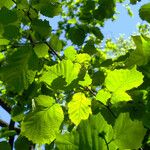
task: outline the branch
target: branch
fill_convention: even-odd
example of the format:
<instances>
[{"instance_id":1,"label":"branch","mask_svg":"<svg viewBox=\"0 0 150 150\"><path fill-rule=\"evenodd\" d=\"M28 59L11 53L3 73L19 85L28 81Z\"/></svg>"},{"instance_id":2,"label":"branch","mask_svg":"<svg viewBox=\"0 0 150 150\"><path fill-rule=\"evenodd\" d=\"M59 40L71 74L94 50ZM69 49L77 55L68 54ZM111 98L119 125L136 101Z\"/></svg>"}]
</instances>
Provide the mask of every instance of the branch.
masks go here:
<instances>
[{"instance_id":1,"label":"branch","mask_svg":"<svg viewBox=\"0 0 150 150\"><path fill-rule=\"evenodd\" d=\"M11 147L11 150L13 150L14 140L14 134L13 136L9 136L9 143ZM9 130L14 130L14 127L15 123L11 118L9 126Z\"/></svg>"},{"instance_id":2,"label":"branch","mask_svg":"<svg viewBox=\"0 0 150 150\"><path fill-rule=\"evenodd\" d=\"M62 61L62 59L51 46L46 42L45 43L53 53L55 55L56 55L57 58L61 61Z\"/></svg>"},{"instance_id":3,"label":"branch","mask_svg":"<svg viewBox=\"0 0 150 150\"><path fill-rule=\"evenodd\" d=\"M11 107L10 107L5 103L4 102L1 98L0 101L0 106L10 114L11 110Z\"/></svg>"},{"instance_id":4,"label":"branch","mask_svg":"<svg viewBox=\"0 0 150 150\"><path fill-rule=\"evenodd\" d=\"M0 126L3 127L9 127L9 124L1 119L0 120ZM14 127L14 129L19 136L20 133L20 129L16 127Z\"/></svg>"},{"instance_id":5,"label":"branch","mask_svg":"<svg viewBox=\"0 0 150 150\"><path fill-rule=\"evenodd\" d=\"M114 113L110 108L110 107L104 104L100 101L99 101L112 115L114 118L118 118L117 117ZM81 87L88 91L95 97L96 95L92 90L87 87L83 87L83 86Z\"/></svg>"}]
</instances>

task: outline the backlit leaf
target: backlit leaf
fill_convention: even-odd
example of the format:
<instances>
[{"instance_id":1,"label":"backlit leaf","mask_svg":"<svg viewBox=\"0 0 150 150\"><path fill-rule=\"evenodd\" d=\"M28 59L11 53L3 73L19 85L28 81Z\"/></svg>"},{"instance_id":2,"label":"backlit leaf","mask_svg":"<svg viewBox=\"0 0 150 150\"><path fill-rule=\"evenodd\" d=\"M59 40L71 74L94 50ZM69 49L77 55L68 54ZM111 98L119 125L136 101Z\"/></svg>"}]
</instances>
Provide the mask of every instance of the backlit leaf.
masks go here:
<instances>
[{"instance_id":1,"label":"backlit leaf","mask_svg":"<svg viewBox=\"0 0 150 150\"><path fill-rule=\"evenodd\" d=\"M59 104L55 104L45 109L37 111L31 112L26 116L21 125L21 134L26 137L34 143L43 144L47 143L50 144L56 138L56 134L59 133L59 128L63 120L64 116L63 117L63 112L61 107Z\"/></svg>"},{"instance_id":2,"label":"backlit leaf","mask_svg":"<svg viewBox=\"0 0 150 150\"><path fill-rule=\"evenodd\" d=\"M54 81L53 80L61 76L64 78L68 85L75 79L77 78L81 67L80 64L76 63L74 64L69 60L64 60L59 63L53 66L49 67L47 67L47 70L43 72L43 74L40 80L48 84L48 85L52 85L50 84Z\"/></svg>"},{"instance_id":3,"label":"backlit leaf","mask_svg":"<svg viewBox=\"0 0 150 150\"><path fill-rule=\"evenodd\" d=\"M72 99L68 104L68 109L69 117L74 124L77 125L79 124L81 120L85 120L88 119L89 115L89 114L93 113L91 111L90 104L91 106L91 100L85 97L84 93L75 93L72 98Z\"/></svg>"},{"instance_id":4,"label":"backlit leaf","mask_svg":"<svg viewBox=\"0 0 150 150\"><path fill-rule=\"evenodd\" d=\"M123 70L123 69L111 71L109 72L105 80L105 84L108 90L112 92L112 96L111 100L113 100L110 102L114 103L120 101L124 101L131 100L130 96L126 93L125 93L126 91L131 89L137 87L143 83L143 76L141 72L137 71L135 67L130 70L126 69Z\"/></svg>"},{"instance_id":5,"label":"backlit leaf","mask_svg":"<svg viewBox=\"0 0 150 150\"><path fill-rule=\"evenodd\" d=\"M0 68L0 77L3 82L4 80L4 82L9 89L16 92L20 93L25 89L27 89L30 84L34 81L34 77L35 77L38 67L38 60L32 48L27 46L26 46L19 48L11 55L6 58L6 62L5 65Z\"/></svg>"},{"instance_id":6,"label":"backlit leaf","mask_svg":"<svg viewBox=\"0 0 150 150\"><path fill-rule=\"evenodd\" d=\"M146 132L146 128L145 130L141 121L135 120L132 121L129 116L129 113L123 113L121 114L120 114L115 123L114 130L114 140L116 141L114 141L118 146L121 149L136 149L140 148L145 134Z\"/></svg>"}]
</instances>

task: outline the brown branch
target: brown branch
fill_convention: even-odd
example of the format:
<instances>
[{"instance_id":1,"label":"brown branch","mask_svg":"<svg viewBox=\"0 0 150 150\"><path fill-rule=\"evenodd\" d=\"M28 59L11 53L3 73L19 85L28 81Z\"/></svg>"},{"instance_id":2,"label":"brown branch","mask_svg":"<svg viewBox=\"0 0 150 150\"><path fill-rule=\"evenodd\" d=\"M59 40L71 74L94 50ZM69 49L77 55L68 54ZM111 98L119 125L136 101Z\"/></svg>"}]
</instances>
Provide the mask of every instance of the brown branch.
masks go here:
<instances>
[{"instance_id":1,"label":"brown branch","mask_svg":"<svg viewBox=\"0 0 150 150\"><path fill-rule=\"evenodd\" d=\"M62 59L52 47L46 42L45 43L53 53L61 62L62 60Z\"/></svg>"},{"instance_id":2,"label":"brown branch","mask_svg":"<svg viewBox=\"0 0 150 150\"><path fill-rule=\"evenodd\" d=\"M11 150L13 150L14 140L14 134L13 136L9 136L9 143L11 147ZM15 123L11 118L9 126L9 130L14 130L14 127Z\"/></svg>"},{"instance_id":3,"label":"brown branch","mask_svg":"<svg viewBox=\"0 0 150 150\"><path fill-rule=\"evenodd\" d=\"M0 106L10 114L11 110L11 106L10 108L1 98L0 101Z\"/></svg>"},{"instance_id":4,"label":"brown branch","mask_svg":"<svg viewBox=\"0 0 150 150\"><path fill-rule=\"evenodd\" d=\"M9 124L1 119L0 120L0 126L3 127L9 127ZM20 133L20 129L16 127L14 127L14 129L19 136Z\"/></svg>"},{"instance_id":5,"label":"brown branch","mask_svg":"<svg viewBox=\"0 0 150 150\"><path fill-rule=\"evenodd\" d=\"M104 104L100 101L99 101L112 115L114 118L118 118L117 117L114 113L110 108L110 107ZM83 87L83 86L81 87L88 91L95 97L97 95L93 92L95 91L93 91L87 87Z\"/></svg>"}]
</instances>

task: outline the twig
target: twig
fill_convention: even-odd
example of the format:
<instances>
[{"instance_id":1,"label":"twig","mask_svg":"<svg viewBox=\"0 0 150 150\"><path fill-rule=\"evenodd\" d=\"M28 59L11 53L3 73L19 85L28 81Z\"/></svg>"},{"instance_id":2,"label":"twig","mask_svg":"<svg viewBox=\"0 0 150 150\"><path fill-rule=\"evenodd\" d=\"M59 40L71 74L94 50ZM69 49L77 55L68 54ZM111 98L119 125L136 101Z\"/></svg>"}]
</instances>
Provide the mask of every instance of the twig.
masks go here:
<instances>
[{"instance_id":1,"label":"twig","mask_svg":"<svg viewBox=\"0 0 150 150\"><path fill-rule=\"evenodd\" d=\"M11 110L11 107L10 107L5 103L4 102L1 98L0 101L0 106L10 114Z\"/></svg>"},{"instance_id":2,"label":"twig","mask_svg":"<svg viewBox=\"0 0 150 150\"><path fill-rule=\"evenodd\" d=\"M14 140L14 134L13 136L9 136L9 143L11 147L11 150L13 150ZM15 123L12 119L11 121L10 119L9 130L14 130L14 127Z\"/></svg>"},{"instance_id":3,"label":"twig","mask_svg":"<svg viewBox=\"0 0 150 150\"><path fill-rule=\"evenodd\" d=\"M62 59L51 46L46 42L45 43L53 53L55 56L56 54L57 59L58 57L61 62L62 60Z\"/></svg>"},{"instance_id":4,"label":"twig","mask_svg":"<svg viewBox=\"0 0 150 150\"><path fill-rule=\"evenodd\" d=\"M114 118L118 118L117 117L114 113L110 108L110 107L104 104L100 101L99 101L106 109L107 107L107 110L111 113ZM86 89L88 91L94 96L96 96L96 95L92 90L87 87L83 87L82 85L82 88Z\"/></svg>"},{"instance_id":5,"label":"twig","mask_svg":"<svg viewBox=\"0 0 150 150\"><path fill-rule=\"evenodd\" d=\"M9 127L9 124L1 119L0 120L0 126L3 127ZM14 129L19 136L20 133L20 129L16 127L14 127Z\"/></svg>"}]
</instances>

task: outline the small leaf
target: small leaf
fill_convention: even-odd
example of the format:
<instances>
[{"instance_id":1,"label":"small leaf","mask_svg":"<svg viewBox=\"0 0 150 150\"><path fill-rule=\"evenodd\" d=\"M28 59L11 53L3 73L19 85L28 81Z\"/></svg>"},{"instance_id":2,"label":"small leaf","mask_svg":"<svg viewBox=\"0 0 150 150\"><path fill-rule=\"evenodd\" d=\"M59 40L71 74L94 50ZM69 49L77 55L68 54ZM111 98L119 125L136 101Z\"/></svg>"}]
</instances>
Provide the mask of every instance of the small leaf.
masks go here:
<instances>
[{"instance_id":1,"label":"small leaf","mask_svg":"<svg viewBox=\"0 0 150 150\"><path fill-rule=\"evenodd\" d=\"M73 96L72 100L68 103L68 109L69 117L73 123L77 126L80 122L81 120L85 120L88 119L89 115L92 113L91 110L90 106L91 104L91 100L85 97L86 96L82 93L75 93Z\"/></svg>"},{"instance_id":2,"label":"small leaf","mask_svg":"<svg viewBox=\"0 0 150 150\"><path fill-rule=\"evenodd\" d=\"M140 7L139 14L142 20L145 20L150 23L150 3L146 3L148 4L144 4L141 8Z\"/></svg>"},{"instance_id":3,"label":"small leaf","mask_svg":"<svg viewBox=\"0 0 150 150\"><path fill-rule=\"evenodd\" d=\"M84 78L84 81L79 81L79 84L82 86L88 86L92 83L92 79L90 77L88 73L87 72Z\"/></svg>"},{"instance_id":4,"label":"small leaf","mask_svg":"<svg viewBox=\"0 0 150 150\"><path fill-rule=\"evenodd\" d=\"M5 7L9 8L8 9L14 5L14 2L11 0L1 0L0 3L0 8Z\"/></svg>"},{"instance_id":5,"label":"small leaf","mask_svg":"<svg viewBox=\"0 0 150 150\"><path fill-rule=\"evenodd\" d=\"M76 57L77 53L77 52L74 48L73 46L71 46L67 47L64 51L64 54L66 58L72 60L70 61L74 61Z\"/></svg>"},{"instance_id":6,"label":"small leaf","mask_svg":"<svg viewBox=\"0 0 150 150\"><path fill-rule=\"evenodd\" d=\"M86 53L80 53L82 54L78 54L76 57L76 62L80 63L81 64L88 64L89 63L91 59L90 55L89 55Z\"/></svg>"},{"instance_id":7,"label":"small leaf","mask_svg":"<svg viewBox=\"0 0 150 150\"><path fill-rule=\"evenodd\" d=\"M51 37L50 44L53 49L57 51L61 51L62 49L62 44L61 40L59 40L58 36L53 34Z\"/></svg>"},{"instance_id":8,"label":"small leaf","mask_svg":"<svg viewBox=\"0 0 150 150\"><path fill-rule=\"evenodd\" d=\"M46 44L37 44L36 46L35 44L34 51L39 58L42 58L48 56L48 52L49 48Z\"/></svg>"},{"instance_id":9,"label":"small leaf","mask_svg":"<svg viewBox=\"0 0 150 150\"><path fill-rule=\"evenodd\" d=\"M68 33L68 37L73 43L74 44L79 45L79 46L83 44L85 39L85 33L83 29L81 28L75 27L73 27L69 29Z\"/></svg>"},{"instance_id":10,"label":"small leaf","mask_svg":"<svg viewBox=\"0 0 150 150\"><path fill-rule=\"evenodd\" d=\"M34 52L32 48L28 46L24 46L19 48L11 55L6 58L6 62L5 63L0 69L0 77L3 82L4 80L4 82L9 90L19 93L19 94L23 92L23 90L28 88L30 84L34 81L34 78L36 74L39 65L38 62L39 62L37 57Z\"/></svg>"},{"instance_id":11,"label":"small leaf","mask_svg":"<svg viewBox=\"0 0 150 150\"><path fill-rule=\"evenodd\" d=\"M107 101L111 96L110 92L107 91L103 89L99 90L96 96L96 99L100 101L106 105L107 103Z\"/></svg>"},{"instance_id":12,"label":"small leaf","mask_svg":"<svg viewBox=\"0 0 150 150\"><path fill-rule=\"evenodd\" d=\"M53 103L54 105L55 101L52 97L44 95L39 95L39 96L35 98L35 104L38 106L44 107L48 107L52 106Z\"/></svg>"}]
</instances>

